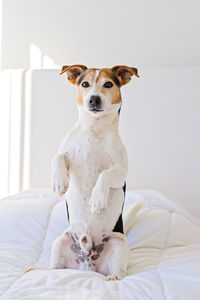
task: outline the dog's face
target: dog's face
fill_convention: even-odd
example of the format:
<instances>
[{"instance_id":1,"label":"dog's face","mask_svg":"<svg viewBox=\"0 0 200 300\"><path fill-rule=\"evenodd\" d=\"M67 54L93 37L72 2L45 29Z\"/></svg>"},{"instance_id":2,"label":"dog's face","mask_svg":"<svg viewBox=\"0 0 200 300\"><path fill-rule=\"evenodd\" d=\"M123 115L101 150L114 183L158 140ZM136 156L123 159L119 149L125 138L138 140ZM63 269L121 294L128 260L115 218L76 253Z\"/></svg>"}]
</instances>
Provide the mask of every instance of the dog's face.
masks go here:
<instances>
[{"instance_id":1,"label":"dog's face","mask_svg":"<svg viewBox=\"0 0 200 300\"><path fill-rule=\"evenodd\" d=\"M116 66L112 68L104 68L100 69L88 68L83 65L74 65L70 66L64 66L61 71L60 75L66 72L68 81L78 86L78 92L77 103L94 117L100 117L100 116L118 111L121 105L121 96L120 87L124 85L130 81L132 76L134 75L138 77L138 73L136 68L125 66Z\"/></svg>"}]
</instances>

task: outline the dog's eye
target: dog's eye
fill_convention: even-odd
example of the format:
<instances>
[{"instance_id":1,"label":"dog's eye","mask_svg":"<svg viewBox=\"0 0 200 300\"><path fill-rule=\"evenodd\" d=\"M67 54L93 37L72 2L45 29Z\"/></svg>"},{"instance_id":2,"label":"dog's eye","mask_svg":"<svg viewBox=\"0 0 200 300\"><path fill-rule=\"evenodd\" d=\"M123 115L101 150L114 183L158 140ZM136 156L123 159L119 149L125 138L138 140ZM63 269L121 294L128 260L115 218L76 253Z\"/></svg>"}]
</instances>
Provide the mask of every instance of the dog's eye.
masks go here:
<instances>
[{"instance_id":1,"label":"dog's eye","mask_svg":"<svg viewBox=\"0 0 200 300\"><path fill-rule=\"evenodd\" d=\"M113 83L108 81L108 83L107 81L104 85L105 88L111 88L113 85Z\"/></svg>"},{"instance_id":2,"label":"dog's eye","mask_svg":"<svg viewBox=\"0 0 200 300\"><path fill-rule=\"evenodd\" d=\"M86 81L82 83L82 85L85 89L86 88L90 86L89 82Z\"/></svg>"}]
</instances>

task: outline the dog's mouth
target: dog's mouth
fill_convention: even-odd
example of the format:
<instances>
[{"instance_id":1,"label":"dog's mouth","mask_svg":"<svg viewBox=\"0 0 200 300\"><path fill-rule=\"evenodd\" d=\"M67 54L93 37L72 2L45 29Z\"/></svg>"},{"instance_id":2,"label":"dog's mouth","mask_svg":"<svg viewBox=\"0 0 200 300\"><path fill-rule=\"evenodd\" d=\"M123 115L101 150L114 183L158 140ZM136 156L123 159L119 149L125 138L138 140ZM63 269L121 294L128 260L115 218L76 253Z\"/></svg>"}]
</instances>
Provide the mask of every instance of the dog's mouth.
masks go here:
<instances>
[{"instance_id":1,"label":"dog's mouth","mask_svg":"<svg viewBox=\"0 0 200 300\"><path fill-rule=\"evenodd\" d=\"M94 112L103 112L105 110L102 109L92 108L90 109L89 110L89 111Z\"/></svg>"}]
</instances>

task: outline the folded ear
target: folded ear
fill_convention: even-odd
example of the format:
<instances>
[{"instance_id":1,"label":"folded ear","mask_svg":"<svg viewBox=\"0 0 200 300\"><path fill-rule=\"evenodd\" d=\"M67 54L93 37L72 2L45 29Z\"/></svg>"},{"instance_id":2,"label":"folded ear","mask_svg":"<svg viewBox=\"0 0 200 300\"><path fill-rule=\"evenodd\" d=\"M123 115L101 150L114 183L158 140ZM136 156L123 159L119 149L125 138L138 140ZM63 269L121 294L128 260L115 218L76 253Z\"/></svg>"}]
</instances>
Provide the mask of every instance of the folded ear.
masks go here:
<instances>
[{"instance_id":1,"label":"folded ear","mask_svg":"<svg viewBox=\"0 0 200 300\"><path fill-rule=\"evenodd\" d=\"M135 68L122 65L123 66L114 66L112 69L112 70L116 75L119 80L120 84L120 86L127 84L131 79L132 76L134 75L138 77L139 77L138 72L139 71Z\"/></svg>"},{"instance_id":2,"label":"folded ear","mask_svg":"<svg viewBox=\"0 0 200 300\"><path fill-rule=\"evenodd\" d=\"M61 75L66 72L67 77L68 81L72 83L73 84L77 84L79 78L83 71L84 71L88 68L86 66L82 65L73 65L71 66L63 66L61 71L60 74Z\"/></svg>"}]
</instances>

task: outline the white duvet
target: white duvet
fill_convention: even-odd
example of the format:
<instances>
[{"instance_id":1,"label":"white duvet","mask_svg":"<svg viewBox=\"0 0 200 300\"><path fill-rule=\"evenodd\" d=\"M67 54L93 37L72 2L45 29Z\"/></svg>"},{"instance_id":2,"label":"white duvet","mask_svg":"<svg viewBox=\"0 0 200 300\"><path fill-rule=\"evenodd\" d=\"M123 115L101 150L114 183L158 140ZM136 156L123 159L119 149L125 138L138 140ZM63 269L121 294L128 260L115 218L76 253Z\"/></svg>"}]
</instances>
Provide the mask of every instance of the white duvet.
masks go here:
<instances>
[{"instance_id":1,"label":"white duvet","mask_svg":"<svg viewBox=\"0 0 200 300\"><path fill-rule=\"evenodd\" d=\"M171 201L158 192L146 190L127 191L125 210L130 203L143 199L145 204L143 208L138 214L128 236L128 243L131 249L131 259L127 275L123 280L110 282L105 280L103 275L90 271L80 271L68 269L60 270L35 270L28 273L24 271L31 266L37 266L45 269L49 264L51 244L54 239L65 230L68 224L66 210L64 201L47 190L29 191L4 199L0 201L0 300L14 299L68 299L72 300L93 299L112 300L125 299L186 300L200 300L200 227L196 220L180 209Z\"/></svg>"}]
</instances>

